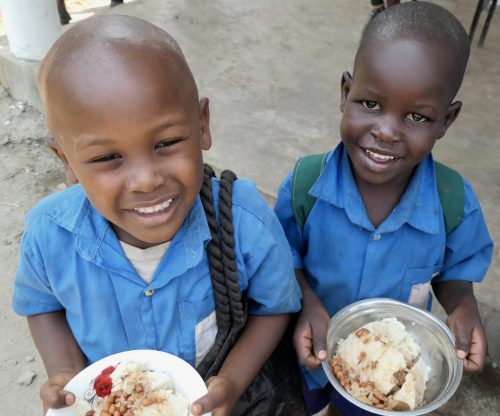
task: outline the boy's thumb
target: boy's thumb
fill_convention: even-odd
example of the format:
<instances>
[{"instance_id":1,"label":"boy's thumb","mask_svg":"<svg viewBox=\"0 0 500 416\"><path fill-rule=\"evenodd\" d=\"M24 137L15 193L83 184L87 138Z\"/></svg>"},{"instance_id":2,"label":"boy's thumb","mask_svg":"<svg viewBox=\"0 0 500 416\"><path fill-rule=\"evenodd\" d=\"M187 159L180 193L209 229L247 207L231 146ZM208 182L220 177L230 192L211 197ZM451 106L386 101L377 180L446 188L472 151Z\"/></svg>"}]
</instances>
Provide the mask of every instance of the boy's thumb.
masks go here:
<instances>
[{"instance_id":1,"label":"boy's thumb","mask_svg":"<svg viewBox=\"0 0 500 416\"><path fill-rule=\"evenodd\" d=\"M190 408L190 412L194 415L197 416L202 414L203 408L201 404L197 401L198 402L193 403Z\"/></svg>"},{"instance_id":2,"label":"boy's thumb","mask_svg":"<svg viewBox=\"0 0 500 416\"><path fill-rule=\"evenodd\" d=\"M455 345L457 357L461 359L465 359L468 356L471 337L471 333L463 328L457 328L457 332L455 335L456 339L455 340Z\"/></svg>"},{"instance_id":3,"label":"boy's thumb","mask_svg":"<svg viewBox=\"0 0 500 416\"><path fill-rule=\"evenodd\" d=\"M215 407L215 403L211 400L210 396L207 394L198 399L192 403L190 407L190 411L194 416L198 416L203 414L211 410Z\"/></svg>"},{"instance_id":4,"label":"boy's thumb","mask_svg":"<svg viewBox=\"0 0 500 416\"><path fill-rule=\"evenodd\" d=\"M327 353L326 349L327 349L326 345L326 341L324 337L323 337L318 336L313 338L313 343L314 353L318 359L322 361L326 359L327 357Z\"/></svg>"}]
</instances>

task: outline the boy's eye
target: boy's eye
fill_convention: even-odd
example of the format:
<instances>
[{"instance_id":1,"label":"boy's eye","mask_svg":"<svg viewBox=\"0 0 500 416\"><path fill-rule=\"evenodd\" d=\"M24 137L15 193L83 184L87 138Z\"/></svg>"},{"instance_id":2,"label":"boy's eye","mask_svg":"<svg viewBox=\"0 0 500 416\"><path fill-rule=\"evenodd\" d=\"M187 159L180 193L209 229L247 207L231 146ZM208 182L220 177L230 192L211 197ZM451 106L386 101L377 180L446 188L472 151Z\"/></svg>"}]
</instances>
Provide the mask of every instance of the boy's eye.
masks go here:
<instances>
[{"instance_id":1,"label":"boy's eye","mask_svg":"<svg viewBox=\"0 0 500 416\"><path fill-rule=\"evenodd\" d=\"M106 162L115 160L121 158L121 155L117 154L107 154L109 155L105 155L92 160L90 161L93 162Z\"/></svg>"},{"instance_id":2,"label":"boy's eye","mask_svg":"<svg viewBox=\"0 0 500 416\"><path fill-rule=\"evenodd\" d=\"M163 148L172 146L181 141L183 139L178 138L173 140L163 141L157 144L156 147L157 148Z\"/></svg>"},{"instance_id":3,"label":"boy's eye","mask_svg":"<svg viewBox=\"0 0 500 416\"><path fill-rule=\"evenodd\" d=\"M421 122L427 121L427 118L417 113L411 113L407 115L407 119L419 123L423 123Z\"/></svg>"},{"instance_id":4,"label":"boy's eye","mask_svg":"<svg viewBox=\"0 0 500 416\"><path fill-rule=\"evenodd\" d=\"M378 102L371 100L364 100L361 102L363 106L369 109L379 109L380 107L378 103Z\"/></svg>"}]
</instances>

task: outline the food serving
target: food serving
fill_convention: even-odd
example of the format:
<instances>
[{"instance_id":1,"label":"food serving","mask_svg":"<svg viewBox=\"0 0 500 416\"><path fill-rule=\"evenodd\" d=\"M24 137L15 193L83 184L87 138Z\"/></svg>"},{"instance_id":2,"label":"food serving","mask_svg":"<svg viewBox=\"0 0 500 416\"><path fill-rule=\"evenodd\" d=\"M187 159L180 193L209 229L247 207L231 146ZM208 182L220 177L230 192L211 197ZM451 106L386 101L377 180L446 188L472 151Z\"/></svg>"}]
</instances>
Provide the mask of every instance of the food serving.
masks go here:
<instances>
[{"instance_id":1,"label":"food serving","mask_svg":"<svg viewBox=\"0 0 500 416\"><path fill-rule=\"evenodd\" d=\"M344 339L340 339L330 363L333 373L341 386L345 388L350 395L363 402L380 409L408 411L425 404L424 399L424 394L429 376L430 368L422 359L420 347L402 323L394 317L390 317L367 323L351 333Z\"/></svg>"},{"instance_id":2,"label":"food serving","mask_svg":"<svg viewBox=\"0 0 500 416\"><path fill-rule=\"evenodd\" d=\"M186 398L176 392L170 376L167 372L149 370L148 363L142 362L125 361L127 362L119 362L115 365L106 367L94 380L92 385L95 395L89 400L77 400L78 416L183 416L188 415L189 402Z\"/></svg>"}]
</instances>

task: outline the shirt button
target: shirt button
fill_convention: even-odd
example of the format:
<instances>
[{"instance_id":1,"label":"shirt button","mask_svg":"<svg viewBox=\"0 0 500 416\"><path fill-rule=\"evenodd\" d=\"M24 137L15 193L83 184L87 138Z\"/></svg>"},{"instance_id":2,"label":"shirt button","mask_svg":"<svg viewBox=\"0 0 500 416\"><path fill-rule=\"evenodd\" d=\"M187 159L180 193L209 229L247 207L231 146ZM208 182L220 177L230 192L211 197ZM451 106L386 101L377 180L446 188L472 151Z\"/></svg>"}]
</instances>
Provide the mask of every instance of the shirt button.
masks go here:
<instances>
[{"instance_id":1,"label":"shirt button","mask_svg":"<svg viewBox=\"0 0 500 416\"><path fill-rule=\"evenodd\" d=\"M145 289L144 294L149 297L153 295L155 291L154 289L149 289L151 290L146 290Z\"/></svg>"},{"instance_id":2,"label":"shirt button","mask_svg":"<svg viewBox=\"0 0 500 416\"><path fill-rule=\"evenodd\" d=\"M373 240L378 241L376 240L380 240L381 236L381 234L374 234L373 236Z\"/></svg>"}]
</instances>

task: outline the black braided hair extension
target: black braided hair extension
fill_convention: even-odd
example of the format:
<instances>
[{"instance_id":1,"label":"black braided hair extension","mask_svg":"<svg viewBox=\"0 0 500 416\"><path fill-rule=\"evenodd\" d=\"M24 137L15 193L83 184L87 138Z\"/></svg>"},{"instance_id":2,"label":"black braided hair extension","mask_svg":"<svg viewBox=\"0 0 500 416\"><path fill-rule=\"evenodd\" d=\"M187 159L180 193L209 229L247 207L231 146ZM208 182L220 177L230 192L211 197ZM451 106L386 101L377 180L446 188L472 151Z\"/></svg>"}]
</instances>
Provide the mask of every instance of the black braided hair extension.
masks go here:
<instances>
[{"instance_id":1,"label":"black braided hair extension","mask_svg":"<svg viewBox=\"0 0 500 416\"><path fill-rule=\"evenodd\" d=\"M232 329L238 333L246 323L247 312L242 301L242 294L238 282L238 278L236 260L234 248L235 244L234 239L234 231L232 213L232 189L233 183L237 178L233 171L226 170L221 173L219 200L219 216L221 240L220 239L222 257L224 268L226 286L228 290L231 313L231 317Z\"/></svg>"},{"instance_id":2,"label":"black braided hair extension","mask_svg":"<svg viewBox=\"0 0 500 416\"><path fill-rule=\"evenodd\" d=\"M219 197L219 221L221 225L219 230L213 201L212 184L212 178L216 175L210 166L205 165L203 184L200 195L207 219L211 235L211 239L207 246L207 253L210 267L211 279L214 292L216 317L218 329L214 344L196 369L205 380L217 374L230 349L234 344L240 331L246 322L247 311L243 301L238 281L237 269L234 250L234 231L232 221L232 185L237 176L232 171L224 171L221 175Z\"/></svg>"}]
</instances>

